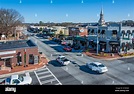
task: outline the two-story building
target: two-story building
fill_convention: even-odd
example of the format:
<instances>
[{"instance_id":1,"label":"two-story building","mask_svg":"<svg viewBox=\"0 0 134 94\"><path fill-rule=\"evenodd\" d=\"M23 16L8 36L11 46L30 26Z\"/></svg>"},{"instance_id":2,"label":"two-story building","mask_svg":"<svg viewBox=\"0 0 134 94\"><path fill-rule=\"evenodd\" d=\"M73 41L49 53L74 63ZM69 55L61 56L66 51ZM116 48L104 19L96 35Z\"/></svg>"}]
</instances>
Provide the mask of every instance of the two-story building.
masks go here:
<instances>
[{"instance_id":1,"label":"two-story building","mask_svg":"<svg viewBox=\"0 0 134 94\"><path fill-rule=\"evenodd\" d=\"M100 18L97 25L95 26L90 26L86 27L88 28L88 45L93 48L96 49L98 48L98 52L99 51L114 53L119 53L134 52L134 27L128 26L123 26L121 22L119 23L108 23L106 24L104 19L103 10L101 10L100 17Z\"/></svg>"}]
</instances>

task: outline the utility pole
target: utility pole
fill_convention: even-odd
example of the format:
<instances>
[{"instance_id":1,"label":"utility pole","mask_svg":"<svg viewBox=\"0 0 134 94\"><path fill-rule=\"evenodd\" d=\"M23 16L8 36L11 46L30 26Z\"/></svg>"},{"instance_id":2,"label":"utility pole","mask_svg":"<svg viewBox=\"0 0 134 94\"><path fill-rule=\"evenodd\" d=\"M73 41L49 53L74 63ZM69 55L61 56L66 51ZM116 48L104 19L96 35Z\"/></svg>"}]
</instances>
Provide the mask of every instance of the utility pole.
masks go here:
<instances>
[{"instance_id":1,"label":"utility pole","mask_svg":"<svg viewBox=\"0 0 134 94\"><path fill-rule=\"evenodd\" d=\"M98 54L98 42L99 44L98 37L98 25L97 28L97 56Z\"/></svg>"}]
</instances>

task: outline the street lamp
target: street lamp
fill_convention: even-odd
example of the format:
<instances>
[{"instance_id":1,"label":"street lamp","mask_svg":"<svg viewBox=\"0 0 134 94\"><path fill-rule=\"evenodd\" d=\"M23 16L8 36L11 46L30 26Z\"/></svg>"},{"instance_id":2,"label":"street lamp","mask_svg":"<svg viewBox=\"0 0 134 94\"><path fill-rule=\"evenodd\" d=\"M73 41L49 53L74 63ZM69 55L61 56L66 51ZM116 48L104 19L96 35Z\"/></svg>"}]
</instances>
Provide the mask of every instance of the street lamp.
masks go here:
<instances>
[{"instance_id":1,"label":"street lamp","mask_svg":"<svg viewBox=\"0 0 134 94\"><path fill-rule=\"evenodd\" d=\"M99 44L98 37L98 25L97 28L97 56L98 54L98 42Z\"/></svg>"}]
</instances>

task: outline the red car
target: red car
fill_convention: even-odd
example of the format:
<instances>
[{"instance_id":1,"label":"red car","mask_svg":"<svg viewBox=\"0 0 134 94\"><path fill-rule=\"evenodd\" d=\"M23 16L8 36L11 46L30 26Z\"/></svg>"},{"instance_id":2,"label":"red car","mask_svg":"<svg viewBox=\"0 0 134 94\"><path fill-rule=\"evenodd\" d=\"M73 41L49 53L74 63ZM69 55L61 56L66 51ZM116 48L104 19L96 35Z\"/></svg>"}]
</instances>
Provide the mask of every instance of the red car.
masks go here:
<instances>
[{"instance_id":1,"label":"red car","mask_svg":"<svg viewBox=\"0 0 134 94\"><path fill-rule=\"evenodd\" d=\"M66 51L72 51L72 48L68 46L65 46L63 49Z\"/></svg>"}]
</instances>

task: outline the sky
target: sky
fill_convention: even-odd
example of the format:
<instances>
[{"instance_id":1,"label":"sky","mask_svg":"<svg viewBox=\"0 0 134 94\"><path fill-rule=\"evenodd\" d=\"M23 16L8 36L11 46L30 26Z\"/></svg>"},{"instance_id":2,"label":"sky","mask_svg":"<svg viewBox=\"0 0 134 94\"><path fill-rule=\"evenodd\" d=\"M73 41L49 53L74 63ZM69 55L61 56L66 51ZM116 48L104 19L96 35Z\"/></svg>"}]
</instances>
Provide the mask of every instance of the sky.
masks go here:
<instances>
[{"instance_id":1,"label":"sky","mask_svg":"<svg viewBox=\"0 0 134 94\"><path fill-rule=\"evenodd\" d=\"M116 21L114 22L125 20L134 20L134 0L0 0L0 8L13 9L17 10L24 18L26 23L38 23L39 21L48 22L53 22L57 23L66 22L78 22L83 23L98 22L100 15L101 8L103 8L104 16L104 18L106 22L111 21Z\"/></svg>"}]
</instances>

